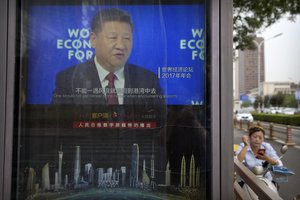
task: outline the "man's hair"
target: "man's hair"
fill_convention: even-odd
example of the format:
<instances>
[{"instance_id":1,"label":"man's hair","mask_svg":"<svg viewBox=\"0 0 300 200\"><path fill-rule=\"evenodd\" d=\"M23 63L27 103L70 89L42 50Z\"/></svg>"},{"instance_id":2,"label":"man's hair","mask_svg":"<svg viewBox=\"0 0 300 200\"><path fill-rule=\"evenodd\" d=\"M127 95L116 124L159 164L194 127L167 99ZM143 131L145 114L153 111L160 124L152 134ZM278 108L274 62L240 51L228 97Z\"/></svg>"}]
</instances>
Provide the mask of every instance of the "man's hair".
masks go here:
<instances>
[{"instance_id":1,"label":"man's hair","mask_svg":"<svg viewBox=\"0 0 300 200\"><path fill-rule=\"evenodd\" d=\"M97 33L100 31L101 31L102 27L105 22L110 22L115 21L127 23L130 25L132 30L133 30L133 23L131 18L129 14L125 11L120 9L114 8L109 8L107 9L103 9L98 12L93 18L92 20L92 24L91 28L92 32Z\"/></svg>"},{"instance_id":2,"label":"man's hair","mask_svg":"<svg viewBox=\"0 0 300 200\"><path fill-rule=\"evenodd\" d=\"M249 136L250 136L254 133L260 131L264 134L262 135L265 135L265 130L260 126L253 126L249 128Z\"/></svg>"}]
</instances>

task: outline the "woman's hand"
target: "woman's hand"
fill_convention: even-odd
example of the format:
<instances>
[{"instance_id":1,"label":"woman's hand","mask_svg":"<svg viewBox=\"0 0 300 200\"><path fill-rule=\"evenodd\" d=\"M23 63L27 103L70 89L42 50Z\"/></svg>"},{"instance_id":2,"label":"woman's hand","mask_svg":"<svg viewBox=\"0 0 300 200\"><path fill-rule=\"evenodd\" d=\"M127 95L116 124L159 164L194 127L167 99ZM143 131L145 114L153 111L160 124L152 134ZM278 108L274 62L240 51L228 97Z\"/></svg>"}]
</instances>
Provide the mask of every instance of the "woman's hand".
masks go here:
<instances>
[{"instance_id":1,"label":"woman's hand","mask_svg":"<svg viewBox=\"0 0 300 200\"><path fill-rule=\"evenodd\" d=\"M269 158L265 153L263 154L257 154L256 157L257 158L261 160L263 160L268 161L269 159Z\"/></svg>"},{"instance_id":2,"label":"woman's hand","mask_svg":"<svg viewBox=\"0 0 300 200\"><path fill-rule=\"evenodd\" d=\"M278 163L279 162L269 157L264 153L265 154L257 154L256 157L258 159L266 161L271 164L273 165L277 165Z\"/></svg>"},{"instance_id":3,"label":"woman's hand","mask_svg":"<svg viewBox=\"0 0 300 200\"><path fill-rule=\"evenodd\" d=\"M242 135L242 142L243 142L245 146L249 146L249 136L248 135L244 135L243 137Z\"/></svg>"}]
</instances>

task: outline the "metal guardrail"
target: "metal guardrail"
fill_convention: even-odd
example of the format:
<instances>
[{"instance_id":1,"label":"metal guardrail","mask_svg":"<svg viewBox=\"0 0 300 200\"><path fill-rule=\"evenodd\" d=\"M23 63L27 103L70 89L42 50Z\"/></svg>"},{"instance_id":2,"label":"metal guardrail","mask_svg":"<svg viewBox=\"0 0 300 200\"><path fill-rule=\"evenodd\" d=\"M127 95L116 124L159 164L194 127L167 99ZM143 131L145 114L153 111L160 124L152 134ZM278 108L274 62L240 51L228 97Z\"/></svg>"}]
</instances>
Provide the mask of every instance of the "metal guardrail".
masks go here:
<instances>
[{"instance_id":1,"label":"metal guardrail","mask_svg":"<svg viewBox=\"0 0 300 200\"><path fill-rule=\"evenodd\" d=\"M238 159L234 158L234 167L236 174L240 176L243 180L256 194L259 198L259 199L268 200L282 200L282 198L277 194L273 191L250 171L250 170L241 163ZM234 191L236 195L236 199L240 199L245 200L249 199L245 192L237 182L236 180L234 183Z\"/></svg>"},{"instance_id":2,"label":"metal guardrail","mask_svg":"<svg viewBox=\"0 0 300 200\"><path fill-rule=\"evenodd\" d=\"M250 126L252 126L255 124L261 126L265 129L266 133L266 134L269 138L270 139L276 139L274 133L277 132L285 134L286 138L285 139L285 144L289 146L292 146L297 145L293 142L292 133L292 129L300 130L300 128L288 125L280 125L272 123L266 124L261 123L263 122L258 121L254 122L244 121L237 121L235 118L234 123L234 127L240 129L244 129L248 130Z\"/></svg>"}]
</instances>

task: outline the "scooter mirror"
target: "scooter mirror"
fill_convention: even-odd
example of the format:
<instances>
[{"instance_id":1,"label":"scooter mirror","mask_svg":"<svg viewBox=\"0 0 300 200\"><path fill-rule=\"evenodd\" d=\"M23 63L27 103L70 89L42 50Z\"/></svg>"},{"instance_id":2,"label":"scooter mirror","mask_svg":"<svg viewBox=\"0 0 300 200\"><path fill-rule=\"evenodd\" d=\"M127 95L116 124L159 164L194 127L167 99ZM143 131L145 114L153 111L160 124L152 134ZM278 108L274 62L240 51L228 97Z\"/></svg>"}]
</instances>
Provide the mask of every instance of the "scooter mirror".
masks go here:
<instances>
[{"instance_id":1,"label":"scooter mirror","mask_svg":"<svg viewBox=\"0 0 300 200\"><path fill-rule=\"evenodd\" d=\"M287 145L283 145L280 150L281 154L285 154L288 149L288 146Z\"/></svg>"}]
</instances>

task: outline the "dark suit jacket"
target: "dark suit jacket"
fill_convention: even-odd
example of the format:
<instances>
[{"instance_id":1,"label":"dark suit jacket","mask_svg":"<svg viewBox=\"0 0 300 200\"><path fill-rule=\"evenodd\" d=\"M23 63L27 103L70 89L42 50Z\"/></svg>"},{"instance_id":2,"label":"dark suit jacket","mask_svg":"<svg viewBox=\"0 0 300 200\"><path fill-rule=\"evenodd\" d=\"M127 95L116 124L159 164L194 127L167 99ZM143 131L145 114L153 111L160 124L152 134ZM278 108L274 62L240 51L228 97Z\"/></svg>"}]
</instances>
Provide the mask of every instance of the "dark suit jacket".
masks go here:
<instances>
[{"instance_id":1,"label":"dark suit jacket","mask_svg":"<svg viewBox=\"0 0 300 200\"><path fill-rule=\"evenodd\" d=\"M93 59L86 62L76 65L65 70L59 73L56 78L56 87L52 99L52 103L57 104L106 104L106 100L103 93L98 94L92 93L93 89L98 88L102 88L101 84L95 64ZM129 94L124 96L124 105L160 105L164 104L164 99L162 96L162 92L157 75L143 68L130 64L126 64L124 68L125 82L125 88L134 88L155 89L156 93L154 94ZM88 91L87 94L83 94L77 90L80 89L85 89Z\"/></svg>"}]
</instances>

